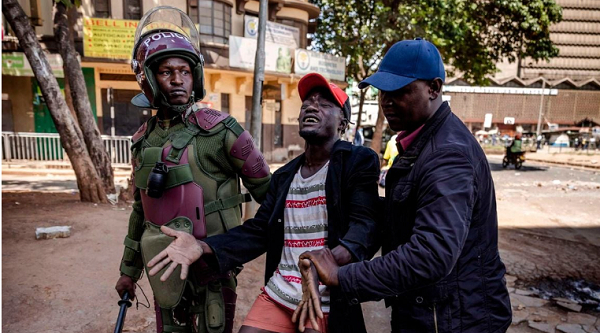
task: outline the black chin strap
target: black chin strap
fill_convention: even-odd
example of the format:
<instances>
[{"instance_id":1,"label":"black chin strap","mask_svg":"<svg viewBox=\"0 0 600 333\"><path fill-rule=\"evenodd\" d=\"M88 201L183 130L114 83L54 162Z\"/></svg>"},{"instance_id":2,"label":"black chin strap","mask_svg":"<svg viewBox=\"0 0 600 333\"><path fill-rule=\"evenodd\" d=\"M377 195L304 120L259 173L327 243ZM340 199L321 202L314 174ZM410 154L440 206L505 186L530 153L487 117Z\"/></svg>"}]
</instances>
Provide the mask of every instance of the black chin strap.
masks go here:
<instances>
[{"instance_id":1,"label":"black chin strap","mask_svg":"<svg viewBox=\"0 0 600 333\"><path fill-rule=\"evenodd\" d=\"M160 91L157 97L158 97L160 105L161 105L179 114L186 116L184 113L193 105L195 104L195 94L193 90L190 97L188 103L180 105L173 105L169 104L165 95L161 92Z\"/></svg>"}]
</instances>

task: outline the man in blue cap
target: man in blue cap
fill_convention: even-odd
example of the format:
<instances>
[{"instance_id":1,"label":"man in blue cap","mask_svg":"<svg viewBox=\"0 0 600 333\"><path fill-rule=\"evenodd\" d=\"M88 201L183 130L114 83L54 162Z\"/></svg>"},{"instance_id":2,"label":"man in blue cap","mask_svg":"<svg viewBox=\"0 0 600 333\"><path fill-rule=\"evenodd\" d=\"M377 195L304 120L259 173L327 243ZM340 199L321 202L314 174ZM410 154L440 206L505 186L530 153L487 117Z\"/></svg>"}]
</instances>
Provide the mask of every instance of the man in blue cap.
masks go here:
<instances>
[{"instance_id":1,"label":"man in blue cap","mask_svg":"<svg viewBox=\"0 0 600 333\"><path fill-rule=\"evenodd\" d=\"M307 252L300 256L300 263L305 279L305 300L314 303L317 298L310 291L316 281L311 277L310 262L316 268L319 279L328 286L339 286L346 300L352 304L385 299L387 306L392 306L391 326L393 332L505 332L512 320L509 296L504 279L505 267L499 256L497 216L494 186L486 156L470 132L442 99L442 87L445 77L444 66L440 54L433 44L422 39L400 41L392 46L383 59L377 72L359 84L360 89L371 85L379 89L380 105L392 129L399 132L397 140L399 155L387 173L382 256L371 260L338 267L327 249ZM298 306L310 312L310 307Z\"/></svg>"}]
</instances>

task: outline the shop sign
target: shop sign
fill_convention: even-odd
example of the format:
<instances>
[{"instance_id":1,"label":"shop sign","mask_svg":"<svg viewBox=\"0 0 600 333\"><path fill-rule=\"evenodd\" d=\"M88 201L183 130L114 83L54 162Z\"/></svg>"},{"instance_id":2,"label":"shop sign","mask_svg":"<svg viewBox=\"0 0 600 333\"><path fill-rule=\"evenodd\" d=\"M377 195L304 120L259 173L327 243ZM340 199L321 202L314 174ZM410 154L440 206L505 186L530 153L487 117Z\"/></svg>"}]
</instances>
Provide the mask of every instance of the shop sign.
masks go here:
<instances>
[{"instance_id":1,"label":"shop sign","mask_svg":"<svg viewBox=\"0 0 600 333\"><path fill-rule=\"evenodd\" d=\"M269 21L268 20L266 28L265 40L272 43L281 44L293 49L299 48L300 32L298 28ZM244 37L257 39L258 33L258 18L251 16L245 16L244 23Z\"/></svg>"},{"instance_id":2,"label":"shop sign","mask_svg":"<svg viewBox=\"0 0 600 333\"><path fill-rule=\"evenodd\" d=\"M121 20L92 18L86 17L84 20L84 53L85 57L97 58L120 59L131 59L132 52L134 44L134 39L135 33L138 23L136 20Z\"/></svg>"},{"instance_id":3,"label":"shop sign","mask_svg":"<svg viewBox=\"0 0 600 333\"><path fill-rule=\"evenodd\" d=\"M319 73L329 80L345 81L345 59L343 58L327 54L315 52L303 49L297 49L295 52L295 59L294 72L297 74L305 74L313 72Z\"/></svg>"},{"instance_id":4,"label":"shop sign","mask_svg":"<svg viewBox=\"0 0 600 333\"><path fill-rule=\"evenodd\" d=\"M491 113L487 113L485 114L484 123L484 128L490 128L492 126L492 122L493 114Z\"/></svg>"},{"instance_id":5,"label":"shop sign","mask_svg":"<svg viewBox=\"0 0 600 333\"><path fill-rule=\"evenodd\" d=\"M249 69L254 69L256 53L257 43L256 39L247 38L236 36L229 36L229 66L233 67ZM267 42L265 44L265 71L267 71L290 74L291 73L292 53L290 49L285 45Z\"/></svg>"},{"instance_id":6,"label":"shop sign","mask_svg":"<svg viewBox=\"0 0 600 333\"><path fill-rule=\"evenodd\" d=\"M24 53L18 52L14 52L10 53L2 53L2 74L12 76L26 76L33 77L34 75L33 71ZM47 58L55 77L60 78L64 78L63 61L59 54L46 54L46 58Z\"/></svg>"},{"instance_id":7,"label":"shop sign","mask_svg":"<svg viewBox=\"0 0 600 333\"><path fill-rule=\"evenodd\" d=\"M471 93L494 94L506 94L529 95L541 95L541 94L554 96L558 94L558 90L556 89L524 88L512 87L491 87L469 86L463 86L443 85L443 93Z\"/></svg>"}]
</instances>

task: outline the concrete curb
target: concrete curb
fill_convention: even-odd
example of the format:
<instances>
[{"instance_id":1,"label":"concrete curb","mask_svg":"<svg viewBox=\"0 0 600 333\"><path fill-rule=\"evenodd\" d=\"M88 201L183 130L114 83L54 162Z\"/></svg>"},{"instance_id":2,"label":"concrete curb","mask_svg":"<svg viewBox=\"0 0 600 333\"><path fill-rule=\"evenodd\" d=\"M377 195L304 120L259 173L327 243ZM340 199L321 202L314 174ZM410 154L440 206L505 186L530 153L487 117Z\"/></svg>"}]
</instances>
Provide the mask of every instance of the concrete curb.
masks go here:
<instances>
[{"instance_id":1,"label":"concrete curb","mask_svg":"<svg viewBox=\"0 0 600 333\"><path fill-rule=\"evenodd\" d=\"M592 164L594 163L589 163L573 162L556 160L545 158L540 158L534 153L527 153L525 156L526 162L529 161L549 164L553 165L557 165L573 167L584 168L596 170L600 170L600 163ZM487 153L486 152L486 156L498 158L502 159L505 154ZM548 155L551 157L553 155Z\"/></svg>"},{"instance_id":2,"label":"concrete curb","mask_svg":"<svg viewBox=\"0 0 600 333\"><path fill-rule=\"evenodd\" d=\"M526 160L531 161L540 162L544 163L560 165L569 166L586 168L600 170L600 164L590 164L576 163L570 162L556 161L543 159L539 159L528 157L526 157Z\"/></svg>"},{"instance_id":3,"label":"concrete curb","mask_svg":"<svg viewBox=\"0 0 600 333\"><path fill-rule=\"evenodd\" d=\"M71 176L75 177L75 172L71 169L49 169L33 168L28 167L24 168L2 168L2 176L17 176L21 175L26 176L45 176L49 175L64 176ZM114 177L130 177L132 172L128 171L114 170Z\"/></svg>"}]
</instances>

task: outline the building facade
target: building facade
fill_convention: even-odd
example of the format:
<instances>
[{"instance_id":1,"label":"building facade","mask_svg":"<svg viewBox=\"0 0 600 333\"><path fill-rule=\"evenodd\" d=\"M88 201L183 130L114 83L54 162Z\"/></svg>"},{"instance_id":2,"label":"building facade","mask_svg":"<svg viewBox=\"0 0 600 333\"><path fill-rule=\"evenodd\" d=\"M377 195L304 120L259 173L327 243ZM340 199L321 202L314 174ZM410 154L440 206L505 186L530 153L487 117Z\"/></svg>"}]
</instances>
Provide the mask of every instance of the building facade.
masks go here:
<instances>
[{"instance_id":1,"label":"building facade","mask_svg":"<svg viewBox=\"0 0 600 333\"><path fill-rule=\"evenodd\" d=\"M176 7L187 13L197 26L201 41L201 51L205 60L205 84L207 95L201 104L232 114L244 127L249 127L253 82L253 69L259 6L258 1L233 0L84 0L74 23L76 33L75 41L88 87L88 93L102 134L130 135L152 114L153 110L141 110L130 105L131 98L140 91L129 63L133 42L133 34L141 16L155 6L168 5ZM266 157L272 160L281 160L293 152L298 152L303 143L298 134L298 116L301 104L297 91L297 82L308 71L318 71L341 86L346 86L344 59L305 50L310 43L306 35L314 30L312 22L319 14L319 8L305 0L269 0L266 55L266 70L263 88L263 124L262 147ZM8 54L17 58L22 51L5 22L5 37L3 41L3 131L28 132L55 132L32 74L11 70L16 62L6 63L4 59ZM56 57L56 46L53 40L51 2L40 0L21 0L20 3L30 17L42 44L50 57ZM59 56L55 68L62 67ZM62 88L63 80L58 78ZM54 76L61 77L57 71Z\"/></svg>"},{"instance_id":2,"label":"building facade","mask_svg":"<svg viewBox=\"0 0 600 333\"><path fill-rule=\"evenodd\" d=\"M567 127L587 119L597 123L600 122L600 1L592 0L555 0L562 8L563 20L550 28L550 38L559 50L559 55L549 61L536 62L529 59L522 59L520 64L504 62L498 64L499 73L490 78L490 87L472 87L460 79L454 78L448 80L444 95L448 96L453 110L467 125L473 132L484 129L485 115L492 114L492 126L485 129L502 128L507 118L525 131L536 131L540 112L542 129L548 129L550 124Z\"/></svg>"}]
</instances>

